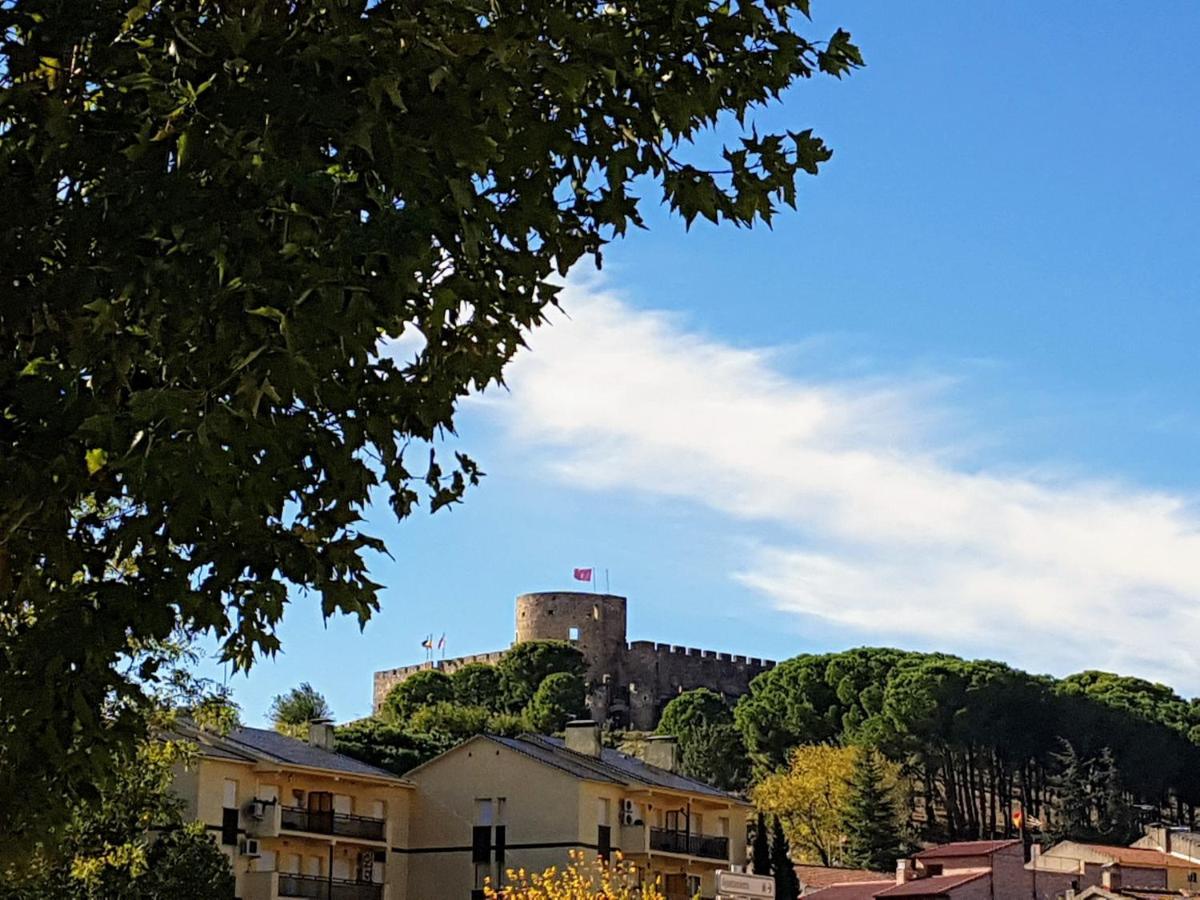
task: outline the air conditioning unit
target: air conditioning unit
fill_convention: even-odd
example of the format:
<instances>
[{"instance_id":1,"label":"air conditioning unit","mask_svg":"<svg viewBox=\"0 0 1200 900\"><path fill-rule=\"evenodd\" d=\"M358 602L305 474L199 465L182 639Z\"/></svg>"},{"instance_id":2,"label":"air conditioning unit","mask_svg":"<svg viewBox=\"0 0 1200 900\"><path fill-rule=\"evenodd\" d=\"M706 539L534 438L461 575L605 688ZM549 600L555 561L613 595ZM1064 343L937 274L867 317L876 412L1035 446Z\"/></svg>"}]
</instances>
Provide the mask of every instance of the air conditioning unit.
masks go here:
<instances>
[{"instance_id":1,"label":"air conditioning unit","mask_svg":"<svg viewBox=\"0 0 1200 900\"><path fill-rule=\"evenodd\" d=\"M621 821L623 825L631 825L635 824L636 817L636 813L633 801L628 799L623 799L621 809Z\"/></svg>"},{"instance_id":2,"label":"air conditioning unit","mask_svg":"<svg viewBox=\"0 0 1200 900\"><path fill-rule=\"evenodd\" d=\"M242 856L254 858L261 856L260 841L254 838L246 838L241 841L239 851Z\"/></svg>"}]
</instances>

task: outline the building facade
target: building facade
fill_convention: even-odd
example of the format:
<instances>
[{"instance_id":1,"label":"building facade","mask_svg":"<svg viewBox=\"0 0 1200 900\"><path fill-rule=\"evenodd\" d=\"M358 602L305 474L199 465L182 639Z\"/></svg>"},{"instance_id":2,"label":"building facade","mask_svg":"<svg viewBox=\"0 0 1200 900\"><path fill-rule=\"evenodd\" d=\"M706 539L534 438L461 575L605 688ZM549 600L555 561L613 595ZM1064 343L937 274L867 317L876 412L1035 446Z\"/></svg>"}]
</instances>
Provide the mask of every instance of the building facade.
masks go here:
<instances>
[{"instance_id":1,"label":"building facade","mask_svg":"<svg viewBox=\"0 0 1200 900\"><path fill-rule=\"evenodd\" d=\"M390 850L407 845L412 786L408 781L334 752L332 725L315 722L308 742L260 729L236 728L224 736L183 727L180 734L200 747L198 761L175 772L174 791L184 800L186 819L202 821L227 855L236 880L236 897L240 900L278 900L319 897L334 900L406 900L407 858Z\"/></svg>"},{"instance_id":2,"label":"building facade","mask_svg":"<svg viewBox=\"0 0 1200 900\"><path fill-rule=\"evenodd\" d=\"M592 722L570 723L564 740L539 736L512 738L478 736L408 773L416 787L408 859L410 897L482 898L485 880L502 885L506 870L539 871L568 863L570 850L607 857L620 851L647 881L659 879L668 900L714 896L716 870L745 863L747 817L751 807L738 798L673 772L675 751L672 740L651 741L645 760L601 747L599 726Z\"/></svg>"},{"instance_id":3,"label":"building facade","mask_svg":"<svg viewBox=\"0 0 1200 900\"><path fill-rule=\"evenodd\" d=\"M583 592L527 593L517 598L515 643L538 640L562 640L571 642L581 651L587 666L589 714L597 721L643 730L654 729L664 705L681 692L704 686L732 700L746 693L753 678L774 666L774 661L647 641L627 641L627 597ZM433 667L449 674L471 662L499 663L506 651L495 652L435 661L375 672L373 688L373 708L378 711L390 690L412 674Z\"/></svg>"}]
</instances>

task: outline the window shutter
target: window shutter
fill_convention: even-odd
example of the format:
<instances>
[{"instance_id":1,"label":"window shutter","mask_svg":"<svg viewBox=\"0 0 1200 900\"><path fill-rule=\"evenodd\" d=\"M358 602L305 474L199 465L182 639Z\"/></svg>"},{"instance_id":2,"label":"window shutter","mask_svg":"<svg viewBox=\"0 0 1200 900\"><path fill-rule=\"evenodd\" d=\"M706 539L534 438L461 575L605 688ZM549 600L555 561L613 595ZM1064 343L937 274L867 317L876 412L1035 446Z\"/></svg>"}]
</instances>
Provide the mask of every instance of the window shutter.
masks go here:
<instances>
[{"instance_id":1,"label":"window shutter","mask_svg":"<svg viewBox=\"0 0 1200 900\"><path fill-rule=\"evenodd\" d=\"M235 808L233 809L225 808L222 812L221 843L226 846L236 846L238 842L239 811Z\"/></svg>"},{"instance_id":2,"label":"window shutter","mask_svg":"<svg viewBox=\"0 0 1200 900\"><path fill-rule=\"evenodd\" d=\"M474 826L472 830L472 862L476 864L490 864L490 837L491 830L490 826Z\"/></svg>"},{"instance_id":3,"label":"window shutter","mask_svg":"<svg viewBox=\"0 0 1200 900\"><path fill-rule=\"evenodd\" d=\"M506 826L500 825L495 827L495 854L497 863L502 869L504 865L506 842Z\"/></svg>"}]
</instances>

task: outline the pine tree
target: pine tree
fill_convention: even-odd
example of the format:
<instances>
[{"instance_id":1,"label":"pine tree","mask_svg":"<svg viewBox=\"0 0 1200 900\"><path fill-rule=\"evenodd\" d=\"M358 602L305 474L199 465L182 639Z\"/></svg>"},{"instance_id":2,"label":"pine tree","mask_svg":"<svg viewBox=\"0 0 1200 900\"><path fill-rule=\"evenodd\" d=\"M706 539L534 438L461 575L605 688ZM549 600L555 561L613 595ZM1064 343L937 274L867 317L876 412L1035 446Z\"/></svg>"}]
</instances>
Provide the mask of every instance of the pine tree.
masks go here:
<instances>
[{"instance_id":1,"label":"pine tree","mask_svg":"<svg viewBox=\"0 0 1200 900\"><path fill-rule=\"evenodd\" d=\"M763 813L759 812L757 817L752 848L752 865L754 873L760 875L771 875L771 854L769 845L765 818Z\"/></svg>"},{"instance_id":2,"label":"pine tree","mask_svg":"<svg viewBox=\"0 0 1200 900\"><path fill-rule=\"evenodd\" d=\"M790 849L779 818L775 816L773 820L773 828L771 852L771 864L774 875L776 888L775 895L776 900L798 900L800 891L799 881L790 856Z\"/></svg>"},{"instance_id":3,"label":"pine tree","mask_svg":"<svg viewBox=\"0 0 1200 900\"><path fill-rule=\"evenodd\" d=\"M876 871L890 871L902 851L899 830L899 816L895 802L886 785L884 771L878 756L873 750L865 750L858 755L849 783L850 793L844 813L844 827L846 836L845 861L848 865Z\"/></svg>"}]
</instances>

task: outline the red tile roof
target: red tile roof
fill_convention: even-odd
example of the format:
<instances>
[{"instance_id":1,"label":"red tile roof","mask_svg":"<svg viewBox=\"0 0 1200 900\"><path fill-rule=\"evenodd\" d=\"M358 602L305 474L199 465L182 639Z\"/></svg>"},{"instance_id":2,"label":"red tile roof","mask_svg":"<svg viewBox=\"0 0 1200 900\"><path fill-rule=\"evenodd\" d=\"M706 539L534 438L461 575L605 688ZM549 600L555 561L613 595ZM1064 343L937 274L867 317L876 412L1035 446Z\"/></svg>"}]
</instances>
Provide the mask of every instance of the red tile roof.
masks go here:
<instances>
[{"instance_id":1,"label":"red tile roof","mask_svg":"<svg viewBox=\"0 0 1200 900\"><path fill-rule=\"evenodd\" d=\"M901 897L932 897L944 895L953 889L977 879L991 876L989 871L951 875L943 875L915 879L902 884L898 884L875 895L880 898Z\"/></svg>"},{"instance_id":2,"label":"red tile roof","mask_svg":"<svg viewBox=\"0 0 1200 900\"><path fill-rule=\"evenodd\" d=\"M837 884L864 882L894 881L894 877L888 874L859 869L805 864L796 864L794 868L802 886L817 889Z\"/></svg>"},{"instance_id":3,"label":"red tile roof","mask_svg":"<svg viewBox=\"0 0 1200 900\"><path fill-rule=\"evenodd\" d=\"M954 842L932 847L915 854L914 859L933 859L945 857L957 857L989 855L999 850L1020 843L1019 838L1009 840L993 840Z\"/></svg>"},{"instance_id":4,"label":"red tile roof","mask_svg":"<svg viewBox=\"0 0 1200 900\"><path fill-rule=\"evenodd\" d=\"M880 892L896 885L894 879L885 880L835 884L823 888L804 895L805 899L814 898L821 900L873 900Z\"/></svg>"}]
</instances>

